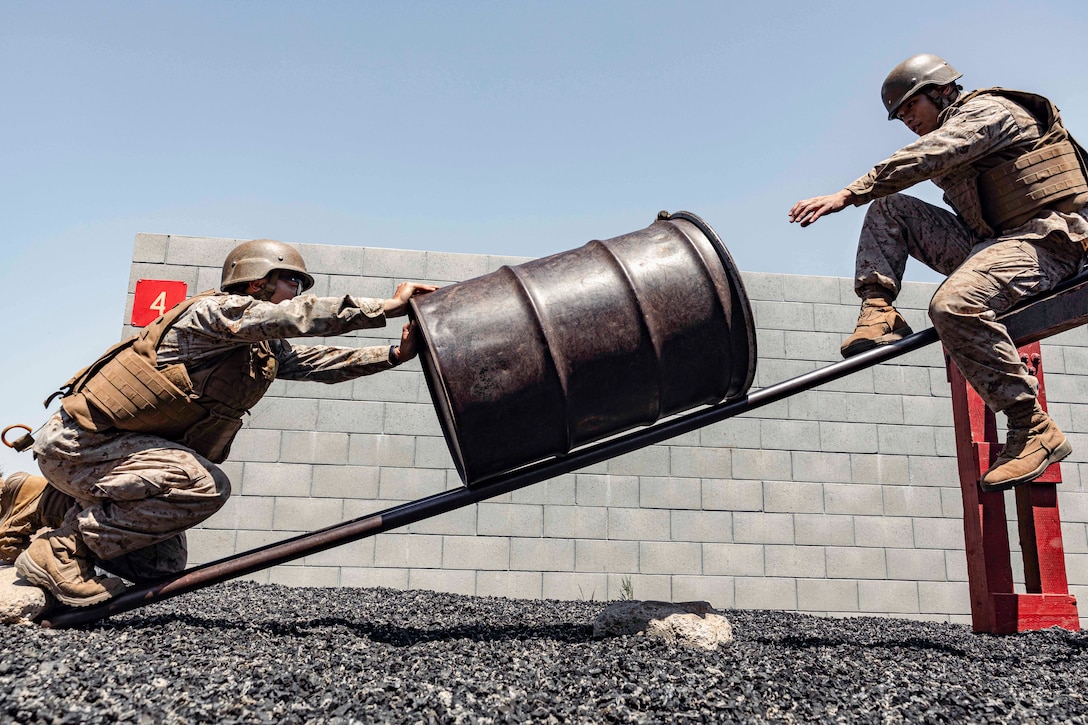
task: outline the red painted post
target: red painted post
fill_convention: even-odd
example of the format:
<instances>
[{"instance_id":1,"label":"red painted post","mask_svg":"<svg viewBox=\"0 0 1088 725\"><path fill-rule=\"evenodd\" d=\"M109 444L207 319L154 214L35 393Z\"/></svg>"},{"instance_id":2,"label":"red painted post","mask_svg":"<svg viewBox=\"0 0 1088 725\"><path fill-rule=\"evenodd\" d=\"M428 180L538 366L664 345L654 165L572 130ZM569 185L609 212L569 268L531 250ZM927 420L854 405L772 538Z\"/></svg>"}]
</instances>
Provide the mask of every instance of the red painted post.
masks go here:
<instances>
[{"instance_id":1,"label":"red painted post","mask_svg":"<svg viewBox=\"0 0 1088 725\"><path fill-rule=\"evenodd\" d=\"M964 525L973 631L1003 634L1057 626L1075 631L1080 629L1075 597L1069 595L1055 485L1061 482L1060 464L1055 463L1034 483L1015 488L1018 523L1025 574L1025 593L1014 592L1004 493L983 493L977 483L1000 451L995 417L945 354L951 388L960 482L964 508ZM1039 382L1039 400L1042 408L1047 408L1039 342L1020 347L1021 356Z\"/></svg>"}]
</instances>

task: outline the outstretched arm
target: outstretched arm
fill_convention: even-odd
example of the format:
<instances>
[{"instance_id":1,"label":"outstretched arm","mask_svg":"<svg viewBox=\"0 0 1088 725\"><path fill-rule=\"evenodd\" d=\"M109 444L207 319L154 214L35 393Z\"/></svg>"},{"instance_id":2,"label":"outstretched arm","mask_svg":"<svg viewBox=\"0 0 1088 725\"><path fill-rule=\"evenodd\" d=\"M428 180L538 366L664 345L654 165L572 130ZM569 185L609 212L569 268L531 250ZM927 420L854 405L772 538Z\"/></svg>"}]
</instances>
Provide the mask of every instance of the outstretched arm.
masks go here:
<instances>
[{"instance_id":1,"label":"outstretched arm","mask_svg":"<svg viewBox=\"0 0 1088 725\"><path fill-rule=\"evenodd\" d=\"M832 194L810 198L798 202L790 209L789 218L790 223L799 222L802 227L806 227L825 215L835 213L849 205L853 204L854 194L846 189Z\"/></svg>"}]
</instances>

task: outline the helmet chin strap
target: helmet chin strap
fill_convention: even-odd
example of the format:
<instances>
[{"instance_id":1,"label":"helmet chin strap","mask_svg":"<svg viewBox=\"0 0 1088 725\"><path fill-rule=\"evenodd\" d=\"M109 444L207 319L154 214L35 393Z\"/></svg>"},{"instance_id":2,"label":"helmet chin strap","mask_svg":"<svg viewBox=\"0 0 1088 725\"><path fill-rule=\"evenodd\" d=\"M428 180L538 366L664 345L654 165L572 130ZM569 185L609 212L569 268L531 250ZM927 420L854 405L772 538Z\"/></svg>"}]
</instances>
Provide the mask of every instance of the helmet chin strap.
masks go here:
<instances>
[{"instance_id":1,"label":"helmet chin strap","mask_svg":"<svg viewBox=\"0 0 1088 725\"><path fill-rule=\"evenodd\" d=\"M938 111L943 111L958 99L962 90L961 86L955 83L951 83L946 86L934 87L923 92L933 101L936 106Z\"/></svg>"}]
</instances>

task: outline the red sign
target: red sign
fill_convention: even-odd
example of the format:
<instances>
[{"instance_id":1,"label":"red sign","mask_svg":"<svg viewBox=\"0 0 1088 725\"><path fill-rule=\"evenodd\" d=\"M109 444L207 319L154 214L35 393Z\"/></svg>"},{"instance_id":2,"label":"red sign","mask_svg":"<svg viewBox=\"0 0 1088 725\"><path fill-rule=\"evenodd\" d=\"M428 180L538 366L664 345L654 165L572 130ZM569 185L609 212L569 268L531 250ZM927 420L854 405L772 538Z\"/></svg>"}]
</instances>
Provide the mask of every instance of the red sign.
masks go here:
<instances>
[{"instance_id":1,"label":"red sign","mask_svg":"<svg viewBox=\"0 0 1088 725\"><path fill-rule=\"evenodd\" d=\"M170 309L185 299L187 294L187 286L185 282L169 280L153 280L141 279L136 282L135 294L132 313L131 324L138 327L146 326Z\"/></svg>"}]
</instances>

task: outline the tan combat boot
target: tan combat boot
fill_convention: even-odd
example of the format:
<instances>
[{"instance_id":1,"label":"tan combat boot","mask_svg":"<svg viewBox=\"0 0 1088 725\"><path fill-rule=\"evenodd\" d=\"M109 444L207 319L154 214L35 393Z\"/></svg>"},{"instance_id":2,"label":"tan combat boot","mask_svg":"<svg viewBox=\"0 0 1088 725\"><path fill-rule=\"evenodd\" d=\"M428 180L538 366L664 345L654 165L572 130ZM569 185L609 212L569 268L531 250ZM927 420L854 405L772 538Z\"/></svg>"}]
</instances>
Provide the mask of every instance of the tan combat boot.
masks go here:
<instances>
[{"instance_id":1,"label":"tan combat boot","mask_svg":"<svg viewBox=\"0 0 1088 725\"><path fill-rule=\"evenodd\" d=\"M1000 455L980 481L981 489L986 492L1002 491L1032 481L1043 473L1050 465L1063 459L1071 453L1072 448L1065 435L1048 415L1039 407L1027 421L1009 421L1007 442Z\"/></svg>"},{"instance_id":2,"label":"tan combat boot","mask_svg":"<svg viewBox=\"0 0 1088 725\"><path fill-rule=\"evenodd\" d=\"M39 504L48 482L43 476L37 476L24 472L16 472L0 481L0 560L12 564L20 553L29 545L31 536L43 525L39 515Z\"/></svg>"},{"instance_id":3,"label":"tan combat boot","mask_svg":"<svg viewBox=\"0 0 1088 725\"><path fill-rule=\"evenodd\" d=\"M841 347L842 357L848 358L879 346L895 342L913 333L905 320L886 297L869 297L863 301L862 307L854 333L844 341Z\"/></svg>"},{"instance_id":4,"label":"tan combat boot","mask_svg":"<svg viewBox=\"0 0 1088 725\"><path fill-rule=\"evenodd\" d=\"M17 558L15 564L18 574L32 583L48 591L60 602L73 606L87 606L107 600L124 590L125 586L122 580L116 577L96 575L93 556L80 536L75 522L71 522L38 537Z\"/></svg>"}]
</instances>

